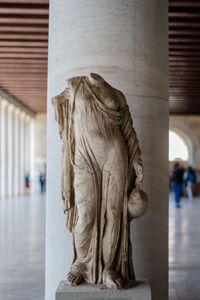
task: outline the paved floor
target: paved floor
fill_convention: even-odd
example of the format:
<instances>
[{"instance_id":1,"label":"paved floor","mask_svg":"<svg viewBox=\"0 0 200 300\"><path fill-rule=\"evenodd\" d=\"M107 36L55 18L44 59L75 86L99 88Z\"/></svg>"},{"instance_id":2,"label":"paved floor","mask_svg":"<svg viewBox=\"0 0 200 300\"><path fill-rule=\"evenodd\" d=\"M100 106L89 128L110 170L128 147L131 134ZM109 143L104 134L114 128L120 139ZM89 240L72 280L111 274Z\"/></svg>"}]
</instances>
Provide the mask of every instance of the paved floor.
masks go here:
<instances>
[{"instance_id":1,"label":"paved floor","mask_svg":"<svg viewBox=\"0 0 200 300\"><path fill-rule=\"evenodd\" d=\"M200 300L200 197L192 200L182 199L182 205L180 209L176 209L174 205L173 199L170 199L169 220L169 272L170 300Z\"/></svg>"},{"instance_id":2,"label":"paved floor","mask_svg":"<svg viewBox=\"0 0 200 300\"><path fill-rule=\"evenodd\" d=\"M26 197L2 200L0 200L0 300L44 300L44 256L45 208L45 198L40 196L34 197Z\"/></svg>"},{"instance_id":3,"label":"paved floor","mask_svg":"<svg viewBox=\"0 0 200 300\"><path fill-rule=\"evenodd\" d=\"M44 242L45 222L44 218L45 214L45 199L40 196L34 197L25 197L13 199L1 200L0 203L0 300L44 300ZM176 209L172 199L170 199L169 222L169 262L170 296L170 300L200 300L200 198L192 200L183 199L181 209Z\"/></svg>"}]
</instances>

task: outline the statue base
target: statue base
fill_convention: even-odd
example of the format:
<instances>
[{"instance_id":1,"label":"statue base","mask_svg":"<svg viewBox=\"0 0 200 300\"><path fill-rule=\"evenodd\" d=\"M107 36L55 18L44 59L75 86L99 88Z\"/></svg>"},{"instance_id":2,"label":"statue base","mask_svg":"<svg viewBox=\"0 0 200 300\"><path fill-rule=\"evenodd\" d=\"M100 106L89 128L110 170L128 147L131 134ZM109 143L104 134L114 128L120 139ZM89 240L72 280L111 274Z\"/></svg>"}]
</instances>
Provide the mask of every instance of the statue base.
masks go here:
<instances>
[{"instance_id":1,"label":"statue base","mask_svg":"<svg viewBox=\"0 0 200 300\"><path fill-rule=\"evenodd\" d=\"M85 300L151 300L151 292L149 284L145 281L138 281L134 287L128 289L118 290L112 290L103 285L82 284L78 286L70 286L66 284L66 281L61 281L58 286L56 292L56 296L55 300L80 300L78 299Z\"/></svg>"}]
</instances>

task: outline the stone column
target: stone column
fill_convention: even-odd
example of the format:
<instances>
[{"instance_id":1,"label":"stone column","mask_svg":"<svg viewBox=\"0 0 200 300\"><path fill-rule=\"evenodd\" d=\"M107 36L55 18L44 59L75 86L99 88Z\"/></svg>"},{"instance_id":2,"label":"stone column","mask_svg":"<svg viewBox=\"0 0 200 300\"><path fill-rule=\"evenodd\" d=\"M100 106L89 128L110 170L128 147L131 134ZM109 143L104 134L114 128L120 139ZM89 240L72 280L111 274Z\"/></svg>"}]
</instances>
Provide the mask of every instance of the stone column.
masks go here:
<instances>
[{"instance_id":1,"label":"stone column","mask_svg":"<svg viewBox=\"0 0 200 300\"><path fill-rule=\"evenodd\" d=\"M86 75L93 71L99 73L114 86L124 92L128 102L141 146L144 165L144 190L149 194L149 208L147 213L141 220L137 220L132 223L133 252L136 275L139 278L146 278L150 283L154 300L166 300L168 296L168 38L168 27L167 20L168 4L166 0L108 0L95 1L91 0L50 0L49 52L48 103L48 155L47 159L48 173L47 207L46 216L47 223L46 242L46 300L53 300L58 282L65 277L72 260L72 248L71 237L64 227L65 218L62 212L62 206L60 194L61 154L61 143L59 139L57 126L54 120L51 97L61 92L65 86L65 79L79 75Z\"/></svg>"},{"instance_id":2,"label":"stone column","mask_svg":"<svg viewBox=\"0 0 200 300\"><path fill-rule=\"evenodd\" d=\"M9 173L8 164L8 152L9 146L8 129L8 122L9 108L9 104L6 100L5 104L4 115L4 149L4 177L5 193L4 197L7 198L9 193L8 192Z\"/></svg>"},{"instance_id":3,"label":"stone column","mask_svg":"<svg viewBox=\"0 0 200 300\"><path fill-rule=\"evenodd\" d=\"M14 107L11 103L8 107L8 112L7 127L8 131L7 132L8 143L7 156L7 166L8 174L7 181L8 179L7 186L7 195L8 197L12 197L13 195L13 156L14 152L13 150L14 146L13 141L14 140L13 135L13 122L14 120L13 115L14 117L13 112Z\"/></svg>"},{"instance_id":4,"label":"stone column","mask_svg":"<svg viewBox=\"0 0 200 300\"><path fill-rule=\"evenodd\" d=\"M34 167L35 162L35 158L34 151L35 147L34 143L35 139L34 127L35 123L35 119L32 117L30 118L29 131L29 135L30 133L29 139L30 153L29 151L30 157L30 177L31 183L30 181L31 186L30 189L30 193L34 193L36 190L35 186L38 185L38 179L39 178L35 179L35 165Z\"/></svg>"},{"instance_id":5,"label":"stone column","mask_svg":"<svg viewBox=\"0 0 200 300\"><path fill-rule=\"evenodd\" d=\"M6 182L5 178L6 172L6 151L5 138L6 128L5 124L6 120L6 110L7 102L1 98L0 103L1 108L0 113L0 134L1 138L0 145L0 188L0 199L4 199L6 194Z\"/></svg>"},{"instance_id":6,"label":"stone column","mask_svg":"<svg viewBox=\"0 0 200 300\"><path fill-rule=\"evenodd\" d=\"M3 101L0 96L0 200L2 197L2 182L3 184L2 179L2 152L3 148L2 141L3 143L2 136L2 129L1 131L2 123L2 114L3 116L2 110L3 104L2 106Z\"/></svg>"},{"instance_id":7,"label":"stone column","mask_svg":"<svg viewBox=\"0 0 200 300\"><path fill-rule=\"evenodd\" d=\"M26 115L25 114L24 121L24 170L26 175L29 171L29 161L28 163L29 156L29 152L28 154L29 150L28 139L29 139L28 134L29 124L28 120L28 116Z\"/></svg>"},{"instance_id":8,"label":"stone column","mask_svg":"<svg viewBox=\"0 0 200 300\"><path fill-rule=\"evenodd\" d=\"M19 157L19 195L23 195L24 193L24 173L25 175L24 166L25 160L24 155L25 151L24 150L24 117L25 115L22 111L19 115L19 153L18 151Z\"/></svg>"},{"instance_id":9,"label":"stone column","mask_svg":"<svg viewBox=\"0 0 200 300\"><path fill-rule=\"evenodd\" d=\"M13 178L14 196L17 196L19 192L19 155L19 111L20 113L19 109L15 108L14 113L14 125L13 129L14 133L14 142L13 140L14 146L14 161Z\"/></svg>"}]
</instances>

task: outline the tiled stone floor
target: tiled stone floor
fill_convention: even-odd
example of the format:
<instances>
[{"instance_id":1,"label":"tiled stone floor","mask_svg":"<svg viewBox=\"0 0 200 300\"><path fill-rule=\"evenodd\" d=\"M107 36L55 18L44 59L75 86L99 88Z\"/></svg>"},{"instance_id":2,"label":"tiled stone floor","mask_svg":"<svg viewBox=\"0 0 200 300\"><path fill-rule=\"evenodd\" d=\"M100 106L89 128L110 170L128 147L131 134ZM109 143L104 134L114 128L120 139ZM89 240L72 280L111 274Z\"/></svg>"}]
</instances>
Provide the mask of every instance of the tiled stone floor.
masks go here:
<instances>
[{"instance_id":1,"label":"tiled stone floor","mask_svg":"<svg viewBox=\"0 0 200 300\"><path fill-rule=\"evenodd\" d=\"M24 197L4 200L0 200L0 300L44 300L44 270L45 238L45 198L40 196L36 196L32 197Z\"/></svg>"},{"instance_id":2,"label":"tiled stone floor","mask_svg":"<svg viewBox=\"0 0 200 300\"><path fill-rule=\"evenodd\" d=\"M38 196L32 197L24 197L12 199L0 200L0 300L44 300L44 271L45 217L45 201L44 197ZM170 300L200 300L200 198L191 200L183 199L181 210L174 207L173 199L170 199L169 222L169 256Z\"/></svg>"},{"instance_id":3,"label":"tiled stone floor","mask_svg":"<svg viewBox=\"0 0 200 300\"><path fill-rule=\"evenodd\" d=\"M175 206L172 197L170 197L169 222L169 278L170 296L170 300L200 300L200 198L195 198L191 200L182 199L182 204L180 209L175 208Z\"/></svg>"}]
</instances>

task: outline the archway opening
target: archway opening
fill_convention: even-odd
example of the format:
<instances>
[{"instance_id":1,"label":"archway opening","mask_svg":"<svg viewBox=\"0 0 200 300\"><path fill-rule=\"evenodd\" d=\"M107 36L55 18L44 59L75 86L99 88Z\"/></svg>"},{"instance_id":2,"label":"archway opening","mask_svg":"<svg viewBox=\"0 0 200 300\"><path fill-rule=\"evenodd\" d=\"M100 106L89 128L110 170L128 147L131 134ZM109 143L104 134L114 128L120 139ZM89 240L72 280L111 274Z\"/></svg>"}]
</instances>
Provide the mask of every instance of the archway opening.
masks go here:
<instances>
[{"instance_id":1,"label":"archway opening","mask_svg":"<svg viewBox=\"0 0 200 300\"><path fill-rule=\"evenodd\" d=\"M169 162L179 161L186 162L184 163L188 162L189 156L189 150L187 145L186 144L186 143L182 137L174 131L170 130L169 133Z\"/></svg>"}]
</instances>

